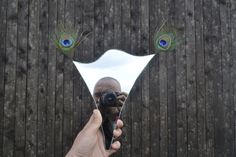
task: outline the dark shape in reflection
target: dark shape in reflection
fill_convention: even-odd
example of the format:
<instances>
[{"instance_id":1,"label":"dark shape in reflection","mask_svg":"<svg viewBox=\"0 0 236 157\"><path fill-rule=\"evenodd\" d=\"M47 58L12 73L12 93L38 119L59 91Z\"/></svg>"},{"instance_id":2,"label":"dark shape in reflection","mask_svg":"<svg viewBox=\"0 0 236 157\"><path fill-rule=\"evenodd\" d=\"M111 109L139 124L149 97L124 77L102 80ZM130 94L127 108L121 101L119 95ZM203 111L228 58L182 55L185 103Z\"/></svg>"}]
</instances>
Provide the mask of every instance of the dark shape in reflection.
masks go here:
<instances>
[{"instance_id":1,"label":"dark shape in reflection","mask_svg":"<svg viewBox=\"0 0 236 157\"><path fill-rule=\"evenodd\" d=\"M121 92L121 88L120 84L116 79L109 77L104 77L97 82L94 88L94 90L93 97L98 107L101 112L103 118L102 127L104 132L106 149L109 149L112 140L113 134L113 130L115 129L116 125L116 121L119 117L119 114L122 107L127 97L127 95L125 92Z\"/></svg>"}]
</instances>

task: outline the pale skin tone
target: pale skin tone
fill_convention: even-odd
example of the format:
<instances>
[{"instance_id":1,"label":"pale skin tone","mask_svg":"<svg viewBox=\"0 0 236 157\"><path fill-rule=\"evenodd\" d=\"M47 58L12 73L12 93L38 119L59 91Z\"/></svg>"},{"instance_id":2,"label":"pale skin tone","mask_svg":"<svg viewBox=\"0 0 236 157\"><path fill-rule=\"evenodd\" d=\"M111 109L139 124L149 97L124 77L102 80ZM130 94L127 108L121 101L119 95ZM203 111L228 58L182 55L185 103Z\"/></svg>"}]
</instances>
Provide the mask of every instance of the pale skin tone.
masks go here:
<instances>
[{"instance_id":1,"label":"pale skin tone","mask_svg":"<svg viewBox=\"0 0 236 157\"><path fill-rule=\"evenodd\" d=\"M100 128L102 124L102 117L101 112L97 109L95 109L92 115L87 123L77 136L70 150L67 154L66 157L108 157L112 154L119 150L122 144L118 141L114 141L116 142L112 143L111 148L108 150L105 149L104 138L101 132ZM115 91L120 91L120 87L119 83L113 80L100 80L95 86L94 93L97 92L102 92L106 90L107 89L112 89ZM123 127L123 123L119 118L116 123L116 128L113 132L113 135L115 139L121 136L122 132L121 128ZM123 96L120 96L122 100L124 100ZM95 95L94 96L95 101L97 99Z\"/></svg>"},{"instance_id":2,"label":"pale skin tone","mask_svg":"<svg viewBox=\"0 0 236 157\"><path fill-rule=\"evenodd\" d=\"M102 123L102 117L100 111L96 109L96 110L93 111L93 113L88 122L83 129L77 136L72 146L72 147L66 156L67 157L107 157L119 150L121 145L119 141L114 142L111 146L111 149L107 150L105 149L103 136L99 128L101 128L100 127ZM123 123L121 120L117 120L117 127L113 132L114 137L117 138L121 136L122 132L121 128L123 127Z\"/></svg>"}]
</instances>

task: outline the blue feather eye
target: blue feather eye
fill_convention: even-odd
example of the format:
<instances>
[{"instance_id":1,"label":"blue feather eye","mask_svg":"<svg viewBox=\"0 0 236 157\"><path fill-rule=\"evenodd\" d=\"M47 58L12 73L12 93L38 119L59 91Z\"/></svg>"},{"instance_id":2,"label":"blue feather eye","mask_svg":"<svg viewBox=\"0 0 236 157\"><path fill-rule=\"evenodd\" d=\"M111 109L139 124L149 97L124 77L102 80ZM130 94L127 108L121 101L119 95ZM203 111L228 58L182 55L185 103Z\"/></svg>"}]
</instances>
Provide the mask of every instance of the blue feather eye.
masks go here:
<instances>
[{"instance_id":1,"label":"blue feather eye","mask_svg":"<svg viewBox=\"0 0 236 157\"><path fill-rule=\"evenodd\" d=\"M169 34L164 34L162 35L158 38L156 40L157 44L156 42L156 48L159 49L164 50L168 50L170 48L172 41L171 35Z\"/></svg>"},{"instance_id":2,"label":"blue feather eye","mask_svg":"<svg viewBox=\"0 0 236 157\"><path fill-rule=\"evenodd\" d=\"M163 47L163 48L168 46L168 42L165 40L161 39L160 41L159 39L159 46Z\"/></svg>"},{"instance_id":3,"label":"blue feather eye","mask_svg":"<svg viewBox=\"0 0 236 157\"><path fill-rule=\"evenodd\" d=\"M67 48L72 46L74 42L72 39L60 39L60 43L62 46Z\"/></svg>"}]
</instances>

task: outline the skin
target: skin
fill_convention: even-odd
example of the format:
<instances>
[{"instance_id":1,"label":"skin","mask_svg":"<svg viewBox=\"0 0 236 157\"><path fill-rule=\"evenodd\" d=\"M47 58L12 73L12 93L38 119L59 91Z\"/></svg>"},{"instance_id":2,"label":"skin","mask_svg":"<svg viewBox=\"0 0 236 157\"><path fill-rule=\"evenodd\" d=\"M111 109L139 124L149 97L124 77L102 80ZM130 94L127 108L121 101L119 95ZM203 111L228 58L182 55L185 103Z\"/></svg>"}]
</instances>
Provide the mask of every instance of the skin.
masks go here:
<instances>
[{"instance_id":1,"label":"skin","mask_svg":"<svg viewBox=\"0 0 236 157\"><path fill-rule=\"evenodd\" d=\"M95 109L92 115L89 120L85 126L77 136L70 150L67 154L66 157L107 157L114 153L120 149L121 145L119 141L115 141L111 146L110 150L106 150L105 147L104 138L99 128L101 127L103 119L102 118L101 112L97 109ZM122 94L117 97L119 101L118 106L121 107L126 99L127 95L126 93L121 93L121 88L119 82L116 80L108 77L100 80L99 80L95 86L94 91L94 99L99 102L99 96L96 95L96 93L101 93L107 90L108 89L109 89ZM121 136L122 132L121 128L123 127L123 123L119 118L116 122L116 127L113 131L113 135L115 139L119 138ZM111 107L105 111L109 114L116 114L119 112L118 107Z\"/></svg>"},{"instance_id":2,"label":"skin","mask_svg":"<svg viewBox=\"0 0 236 157\"><path fill-rule=\"evenodd\" d=\"M72 147L66 156L67 157L107 157L119 150L121 145L119 141L114 142L111 146L111 149L107 150L105 150L103 136L99 128L101 128L100 127L102 123L102 118L101 114L99 110L95 109L93 113L88 122L83 129L77 136L72 146ZM121 120L117 120L117 127L113 132L114 137L117 138L121 136L122 132L121 128L123 127L123 123Z\"/></svg>"}]
</instances>

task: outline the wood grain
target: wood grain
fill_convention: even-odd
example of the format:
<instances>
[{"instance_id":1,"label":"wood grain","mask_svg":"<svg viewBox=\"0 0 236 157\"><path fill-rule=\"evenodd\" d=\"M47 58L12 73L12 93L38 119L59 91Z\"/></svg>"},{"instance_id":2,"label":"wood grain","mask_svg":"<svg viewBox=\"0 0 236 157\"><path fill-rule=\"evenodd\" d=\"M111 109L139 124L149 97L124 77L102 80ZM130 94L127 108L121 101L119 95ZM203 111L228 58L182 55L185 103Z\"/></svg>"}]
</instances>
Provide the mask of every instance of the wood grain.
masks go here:
<instances>
[{"instance_id":1,"label":"wood grain","mask_svg":"<svg viewBox=\"0 0 236 157\"><path fill-rule=\"evenodd\" d=\"M92 97L81 76L70 59L57 50L50 38L59 24L71 25L79 27L81 31L91 31L90 35L75 51L73 59L82 62L92 62L101 56L105 50L114 48L124 50L131 54L141 56L156 53L149 65L138 78L128 98L122 114L122 119L125 124L121 141L122 145L121 150L113 156L120 157L158 156L165 157L234 157L236 153L236 120L236 41L236 2L232 0L131 0L49 0L0 0L0 7L0 145L0 157L44 157L64 157L70 148L76 136L86 123L95 107ZM181 44L174 50L167 52L159 52L155 50L153 42L153 33L166 19L168 25L174 27L179 33Z\"/></svg>"}]
</instances>

